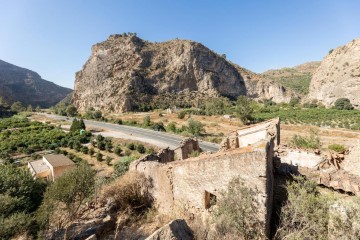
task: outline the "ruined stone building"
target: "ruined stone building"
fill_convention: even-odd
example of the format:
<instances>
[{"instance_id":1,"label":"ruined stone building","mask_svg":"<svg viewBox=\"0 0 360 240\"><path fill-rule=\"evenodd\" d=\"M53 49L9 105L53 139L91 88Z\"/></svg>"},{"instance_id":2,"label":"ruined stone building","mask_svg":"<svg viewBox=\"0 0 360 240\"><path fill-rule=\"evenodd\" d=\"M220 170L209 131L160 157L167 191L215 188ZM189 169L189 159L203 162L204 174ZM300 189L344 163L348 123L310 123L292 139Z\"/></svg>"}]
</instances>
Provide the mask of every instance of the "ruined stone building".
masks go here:
<instances>
[{"instance_id":1,"label":"ruined stone building","mask_svg":"<svg viewBox=\"0 0 360 240\"><path fill-rule=\"evenodd\" d=\"M211 205L216 204L220 191L225 190L232 179L239 177L246 183L249 188L257 190L257 198L260 205L260 214L259 219L263 224L263 229L268 235L270 223L272 204L273 182L273 165L274 147L279 144L279 120L277 119L257 125L252 128L245 128L235 132L229 137L225 139L219 152L215 153L203 153L196 157L189 157L193 151L200 151L197 141L191 139L182 143L180 147L174 150L164 149L157 154L149 155L132 163L129 169L139 171L143 173L152 180L153 186L151 190L156 206L162 206L158 210L167 213L176 212L184 210L188 213L195 214L206 214Z\"/></svg>"},{"instance_id":2,"label":"ruined stone building","mask_svg":"<svg viewBox=\"0 0 360 240\"><path fill-rule=\"evenodd\" d=\"M153 187L150 191L160 212L169 213L176 213L183 210L194 215L206 215L220 197L219 193L227 188L230 181L236 177L240 177L249 188L256 190L260 212L259 219L263 224L263 230L269 236L274 192L274 174L286 175L293 174L301 174L323 186L360 196L360 142L356 144L345 153L337 153L321 150L294 149L280 144L280 123L278 118L269 121L243 128L232 133L221 142L219 151L215 153L202 153L196 157L191 157L194 151L201 152L197 140L189 139L183 142L179 148L172 150L168 148L162 150L156 154L146 156L132 163L129 169L143 173L152 180Z\"/></svg>"}]
</instances>

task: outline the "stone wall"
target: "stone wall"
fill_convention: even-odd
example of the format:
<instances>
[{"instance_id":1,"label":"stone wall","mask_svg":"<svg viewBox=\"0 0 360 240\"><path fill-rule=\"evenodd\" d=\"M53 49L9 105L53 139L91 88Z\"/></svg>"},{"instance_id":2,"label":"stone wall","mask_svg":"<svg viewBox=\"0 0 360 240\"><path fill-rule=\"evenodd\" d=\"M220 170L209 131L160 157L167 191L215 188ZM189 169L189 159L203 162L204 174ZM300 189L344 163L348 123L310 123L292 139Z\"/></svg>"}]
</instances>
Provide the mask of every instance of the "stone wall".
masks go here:
<instances>
[{"instance_id":1,"label":"stone wall","mask_svg":"<svg viewBox=\"0 0 360 240\"><path fill-rule=\"evenodd\" d=\"M189 158L192 152L193 153L194 151L201 152L202 152L201 148L199 146L198 140L193 138L190 138L183 140L178 148L174 149L175 155L175 159L178 160L183 160Z\"/></svg>"},{"instance_id":2,"label":"stone wall","mask_svg":"<svg viewBox=\"0 0 360 240\"><path fill-rule=\"evenodd\" d=\"M350 149L349 154L338 154L327 151L322 152L318 151L310 151L299 149L281 148L277 149L275 165L276 173L285 175L290 174L300 174L307 177L307 178L316 182L321 185L338 190L357 195L360 195L360 172L358 168L359 164L360 154L359 146L355 146Z\"/></svg>"},{"instance_id":3,"label":"stone wall","mask_svg":"<svg viewBox=\"0 0 360 240\"><path fill-rule=\"evenodd\" d=\"M165 164L155 161L142 161L132 164L131 169L142 172L152 180L153 186L151 192L155 200L155 204L159 207L159 211L167 213L174 213L186 209L186 212L194 214L200 214L207 211L205 199L208 192L217 197L221 197L219 193L227 188L229 182L234 178L239 177L244 181L246 185L252 189L256 189L258 193L257 198L260 205L260 214L259 218L264 224L265 233L269 231L271 211L272 207L273 175L272 167L274 141L260 143L254 148L235 149L231 151L199 156L195 158L191 158L184 161L175 161Z\"/></svg>"},{"instance_id":4,"label":"stone wall","mask_svg":"<svg viewBox=\"0 0 360 240\"><path fill-rule=\"evenodd\" d=\"M220 150L222 151L250 146L259 142L266 140L270 138L274 138L274 143L277 147L280 143L280 121L277 117L277 119L273 119L265 122L254 125L248 126L231 133L228 137L224 138L220 145Z\"/></svg>"}]
</instances>

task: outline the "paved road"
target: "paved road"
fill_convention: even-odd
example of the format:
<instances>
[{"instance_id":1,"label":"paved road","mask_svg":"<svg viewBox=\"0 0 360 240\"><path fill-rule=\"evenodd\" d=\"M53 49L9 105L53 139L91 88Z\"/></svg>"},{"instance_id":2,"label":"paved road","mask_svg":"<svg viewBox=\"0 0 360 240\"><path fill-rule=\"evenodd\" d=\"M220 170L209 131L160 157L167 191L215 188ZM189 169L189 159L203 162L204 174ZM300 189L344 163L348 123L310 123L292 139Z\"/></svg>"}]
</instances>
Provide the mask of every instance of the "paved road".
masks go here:
<instances>
[{"instance_id":1,"label":"paved road","mask_svg":"<svg viewBox=\"0 0 360 240\"><path fill-rule=\"evenodd\" d=\"M179 144L185 138L177 135L146 129L129 126L115 124L96 121L88 120L84 120L85 124L88 126L100 128L110 131L109 136L120 136L123 138L138 140L144 141L153 144L158 144L164 147L176 148ZM201 148L205 151L209 151L214 152L218 151L219 145L210 142L200 141L199 143ZM49 118L60 120L72 120L72 118L61 116L42 113L38 113Z\"/></svg>"}]
</instances>

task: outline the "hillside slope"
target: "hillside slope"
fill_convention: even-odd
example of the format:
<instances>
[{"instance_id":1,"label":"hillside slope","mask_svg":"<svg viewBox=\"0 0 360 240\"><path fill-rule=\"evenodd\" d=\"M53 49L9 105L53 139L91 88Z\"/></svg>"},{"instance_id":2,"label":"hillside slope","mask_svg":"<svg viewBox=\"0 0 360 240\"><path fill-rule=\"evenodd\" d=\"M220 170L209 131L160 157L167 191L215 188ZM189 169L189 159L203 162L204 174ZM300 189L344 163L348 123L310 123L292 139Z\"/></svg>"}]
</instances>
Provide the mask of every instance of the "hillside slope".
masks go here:
<instances>
[{"instance_id":1,"label":"hillside slope","mask_svg":"<svg viewBox=\"0 0 360 240\"><path fill-rule=\"evenodd\" d=\"M293 91L301 96L306 96L309 92L309 87L311 79L314 73L319 66L320 62L315 61L313 62L309 62L293 67L289 67L285 68L268 70L261 75L267 79L271 79L288 89Z\"/></svg>"},{"instance_id":2,"label":"hillside slope","mask_svg":"<svg viewBox=\"0 0 360 240\"><path fill-rule=\"evenodd\" d=\"M49 81L42 79L40 75L33 71L13 65L4 61L0 60L0 96L9 104L18 101L22 102L24 106L31 104L32 106L49 107L54 105L65 97L73 90L66 88L57 85Z\"/></svg>"},{"instance_id":3,"label":"hillside slope","mask_svg":"<svg viewBox=\"0 0 360 240\"><path fill-rule=\"evenodd\" d=\"M360 87L360 39L356 39L343 46L337 48L333 50L324 58L319 67L313 75L310 86L309 99L315 99L321 102L326 106L332 106L338 98L348 98L356 108L360 109L360 99L359 95Z\"/></svg>"}]
</instances>

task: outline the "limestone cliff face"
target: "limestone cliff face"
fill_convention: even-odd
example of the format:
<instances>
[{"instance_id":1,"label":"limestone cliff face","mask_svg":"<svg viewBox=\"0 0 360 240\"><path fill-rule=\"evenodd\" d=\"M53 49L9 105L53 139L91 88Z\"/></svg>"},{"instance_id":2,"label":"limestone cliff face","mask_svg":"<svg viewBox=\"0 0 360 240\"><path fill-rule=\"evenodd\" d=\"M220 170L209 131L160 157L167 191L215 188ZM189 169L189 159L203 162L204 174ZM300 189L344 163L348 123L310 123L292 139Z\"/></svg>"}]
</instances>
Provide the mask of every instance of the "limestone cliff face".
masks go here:
<instances>
[{"instance_id":1,"label":"limestone cliff face","mask_svg":"<svg viewBox=\"0 0 360 240\"><path fill-rule=\"evenodd\" d=\"M297 94L290 89L286 88L277 81L267 76L263 75L257 74L239 66L235 65L239 73L243 76L245 83L247 92L247 96L253 99L257 100L270 99L276 103L285 102L289 102L291 98Z\"/></svg>"},{"instance_id":2,"label":"limestone cliff face","mask_svg":"<svg viewBox=\"0 0 360 240\"><path fill-rule=\"evenodd\" d=\"M327 106L332 106L338 98L348 98L354 106L359 109L360 107L360 99L359 95L360 91L360 39L356 39L345 45L332 50L323 60L321 64L314 74L312 78L310 86L309 99L316 99Z\"/></svg>"},{"instance_id":3,"label":"limestone cliff face","mask_svg":"<svg viewBox=\"0 0 360 240\"><path fill-rule=\"evenodd\" d=\"M248 95L255 98L271 98L277 102L290 100L285 89L279 85L258 76L258 75L229 62L224 58L213 52L201 44L186 40L173 40L161 43L154 43L142 40L135 35L123 35L111 35L106 41L96 44L92 48L92 54L82 69L76 75L73 99L74 105L83 111L91 107L107 111L121 112L142 109L146 106L156 107L169 105L186 106L195 106L204 99L217 96L223 96L234 98L240 95Z\"/></svg>"},{"instance_id":4,"label":"limestone cliff face","mask_svg":"<svg viewBox=\"0 0 360 240\"><path fill-rule=\"evenodd\" d=\"M65 88L43 79L41 77L38 73L24 68L19 67L1 60L0 61L0 96L9 104L18 101L22 102L25 106L29 104L35 107L38 105L42 107L49 107L54 105L61 100L73 90Z\"/></svg>"},{"instance_id":5,"label":"limestone cliff face","mask_svg":"<svg viewBox=\"0 0 360 240\"><path fill-rule=\"evenodd\" d=\"M188 101L192 104L196 99L216 96L226 96L234 98L240 95L246 95L245 81L235 67L223 58L202 45L192 41L176 40L160 43L152 43L143 40L134 35L127 36L121 35L112 35L105 41L93 46L91 56L82 69L76 75L73 103L81 110L85 110L90 107L111 111L119 112L139 109L143 105L151 104L162 98L168 101Z\"/></svg>"}]
</instances>

